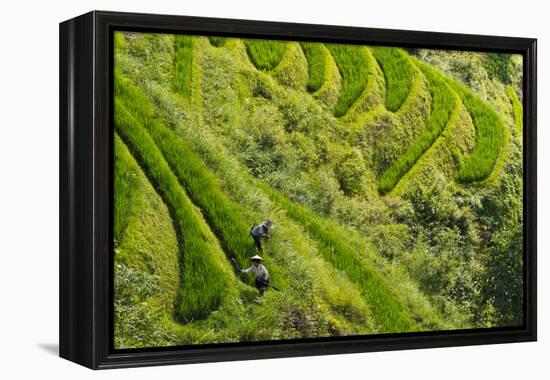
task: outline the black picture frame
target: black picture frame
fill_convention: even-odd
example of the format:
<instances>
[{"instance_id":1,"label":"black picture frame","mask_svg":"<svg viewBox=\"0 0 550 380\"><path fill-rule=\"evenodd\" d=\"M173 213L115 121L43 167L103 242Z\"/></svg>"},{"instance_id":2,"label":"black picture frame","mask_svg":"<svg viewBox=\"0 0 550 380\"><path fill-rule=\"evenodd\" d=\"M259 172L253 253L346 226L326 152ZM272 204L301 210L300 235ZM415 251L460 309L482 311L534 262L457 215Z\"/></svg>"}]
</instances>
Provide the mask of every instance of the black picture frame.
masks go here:
<instances>
[{"instance_id":1,"label":"black picture frame","mask_svg":"<svg viewBox=\"0 0 550 380\"><path fill-rule=\"evenodd\" d=\"M60 356L93 369L316 355L453 346L535 341L537 336L536 261L537 222L536 135L537 110L536 39L394 30L196 17L94 11L60 23L60 199L60 296ZM211 345L143 350L113 351L112 346L111 306L113 273L111 228L112 220L112 189L113 39L114 30L196 34L373 44L391 46L517 53L523 55L524 162L524 322L522 327L379 335L358 337Z\"/></svg>"}]
</instances>

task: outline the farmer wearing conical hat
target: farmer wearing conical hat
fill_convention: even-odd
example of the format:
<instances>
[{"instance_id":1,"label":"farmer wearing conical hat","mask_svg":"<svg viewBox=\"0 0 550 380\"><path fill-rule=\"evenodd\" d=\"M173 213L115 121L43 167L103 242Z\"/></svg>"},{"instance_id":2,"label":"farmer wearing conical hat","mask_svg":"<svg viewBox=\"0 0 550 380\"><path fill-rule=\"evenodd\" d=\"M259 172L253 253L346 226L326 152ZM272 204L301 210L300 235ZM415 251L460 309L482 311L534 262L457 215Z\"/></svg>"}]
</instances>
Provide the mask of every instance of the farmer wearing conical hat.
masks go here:
<instances>
[{"instance_id":1,"label":"farmer wearing conical hat","mask_svg":"<svg viewBox=\"0 0 550 380\"><path fill-rule=\"evenodd\" d=\"M269 229L273 227L273 224L271 220L268 220L258 225L254 224L250 230L250 234L254 240L255 245L259 252L263 252L262 251L261 237L268 239L270 238Z\"/></svg>"},{"instance_id":2,"label":"farmer wearing conical hat","mask_svg":"<svg viewBox=\"0 0 550 380\"><path fill-rule=\"evenodd\" d=\"M241 273L248 273L252 272L256 277L255 286L259 291L261 296L266 291L269 286L269 274L267 270L263 264L261 264L262 258L258 255L254 255L256 256L251 257L252 264L249 268L240 270Z\"/></svg>"}]
</instances>

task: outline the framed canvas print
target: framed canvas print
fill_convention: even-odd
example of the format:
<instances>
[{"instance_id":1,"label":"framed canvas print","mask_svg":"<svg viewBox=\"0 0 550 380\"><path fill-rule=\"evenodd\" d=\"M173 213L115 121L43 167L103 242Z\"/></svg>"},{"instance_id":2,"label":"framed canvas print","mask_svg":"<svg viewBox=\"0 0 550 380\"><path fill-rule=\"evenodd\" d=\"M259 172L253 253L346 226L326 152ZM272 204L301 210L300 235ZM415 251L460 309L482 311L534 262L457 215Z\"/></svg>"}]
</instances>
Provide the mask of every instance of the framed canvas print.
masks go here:
<instances>
[{"instance_id":1,"label":"framed canvas print","mask_svg":"<svg viewBox=\"0 0 550 380\"><path fill-rule=\"evenodd\" d=\"M528 341L536 340L536 39L266 22L95 11L60 24L60 356L92 368L106 368Z\"/></svg>"}]
</instances>

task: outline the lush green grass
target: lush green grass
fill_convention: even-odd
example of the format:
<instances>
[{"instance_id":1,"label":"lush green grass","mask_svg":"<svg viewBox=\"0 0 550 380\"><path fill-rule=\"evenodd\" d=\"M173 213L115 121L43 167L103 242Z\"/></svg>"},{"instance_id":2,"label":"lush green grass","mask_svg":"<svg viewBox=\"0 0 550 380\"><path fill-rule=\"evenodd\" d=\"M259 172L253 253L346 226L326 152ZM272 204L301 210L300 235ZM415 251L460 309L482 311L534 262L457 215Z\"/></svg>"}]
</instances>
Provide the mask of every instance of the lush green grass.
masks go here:
<instances>
[{"instance_id":1,"label":"lush green grass","mask_svg":"<svg viewBox=\"0 0 550 380\"><path fill-rule=\"evenodd\" d=\"M507 86L507 93L512 103L514 118L514 125L517 131L521 133L523 129L523 107L517 96L516 92L512 86Z\"/></svg>"},{"instance_id":2,"label":"lush green grass","mask_svg":"<svg viewBox=\"0 0 550 380\"><path fill-rule=\"evenodd\" d=\"M132 103L140 120L144 120L144 125L164 156L179 181L185 188L193 202L200 208L208 222L210 227L220 240L227 255L236 258L242 266L249 264L249 257L254 254L254 245L249 233L252 221L247 222L243 219L244 211L224 194L217 180L185 141L181 139L172 131L161 123L155 115L155 110L144 93L128 81L119 77L118 81L122 96L125 101ZM271 274L276 278L279 271L275 265L266 257L266 263L272 266Z\"/></svg>"},{"instance_id":3,"label":"lush green grass","mask_svg":"<svg viewBox=\"0 0 550 380\"><path fill-rule=\"evenodd\" d=\"M320 89L324 82L326 61L325 52L323 51L323 47L320 43L308 42L302 42L301 45L308 62L308 70L309 76L307 86L307 90L310 92L314 92Z\"/></svg>"},{"instance_id":4,"label":"lush green grass","mask_svg":"<svg viewBox=\"0 0 550 380\"><path fill-rule=\"evenodd\" d=\"M226 44L227 39L226 37L212 36L208 37L208 38L211 45L217 47L221 47Z\"/></svg>"},{"instance_id":5,"label":"lush green grass","mask_svg":"<svg viewBox=\"0 0 550 380\"><path fill-rule=\"evenodd\" d=\"M495 110L462 84L448 79L447 81L458 94L473 120L476 130L476 143L473 150L460 167L457 180L462 183L468 183L481 181L489 177L493 170L505 143L506 138L505 133L505 126L502 120Z\"/></svg>"},{"instance_id":6,"label":"lush green grass","mask_svg":"<svg viewBox=\"0 0 550 380\"><path fill-rule=\"evenodd\" d=\"M354 102L358 99L367 85L368 75L368 60L363 46L336 44L327 44L328 47L336 63L343 80L339 99L335 109L335 116L339 117L344 116Z\"/></svg>"},{"instance_id":7,"label":"lush green grass","mask_svg":"<svg viewBox=\"0 0 550 380\"><path fill-rule=\"evenodd\" d=\"M388 110L394 112L399 109L406 99L410 91L414 75L414 67L407 55L401 49L389 47L370 47L384 74L386 83L386 90L385 105Z\"/></svg>"},{"instance_id":8,"label":"lush green grass","mask_svg":"<svg viewBox=\"0 0 550 380\"><path fill-rule=\"evenodd\" d=\"M272 40L254 39L246 39L244 41L248 55L255 67L264 71L269 71L275 68L280 62L287 48L287 42L285 41Z\"/></svg>"},{"instance_id":9,"label":"lush green grass","mask_svg":"<svg viewBox=\"0 0 550 380\"><path fill-rule=\"evenodd\" d=\"M385 103L388 110L394 112L399 109L409 94L414 76L414 67L409 58L403 50L397 48L377 46L372 46L371 50L384 74L386 81L386 96Z\"/></svg>"},{"instance_id":10,"label":"lush green grass","mask_svg":"<svg viewBox=\"0 0 550 380\"><path fill-rule=\"evenodd\" d=\"M176 35L174 38L174 72L172 84L174 90L185 98L189 99L191 98L191 94L193 71L193 36L181 35Z\"/></svg>"},{"instance_id":11,"label":"lush green grass","mask_svg":"<svg viewBox=\"0 0 550 380\"><path fill-rule=\"evenodd\" d=\"M229 278L226 272L220 267L220 263L215 260L215 247L204 230L204 223L181 187L164 158L145 128L139 122L139 113L125 107L118 97L115 102L115 127L117 132L129 147L142 165L149 178L169 207L178 228L178 233L182 254L180 260L180 276L181 286L178 293L176 304L176 318L182 321L205 318L220 306L229 283ZM126 99L126 103L131 103L134 107L139 108L139 104L133 103L131 99Z\"/></svg>"},{"instance_id":12,"label":"lush green grass","mask_svg":"<svg viewBox=\"0 0 550 380\"><path fill-rule=\"evenodd\" d=\"M259 184L260 188L278 205L286 211L288 216L300 224L316 243L319 251L325 259L337 269L345 273L348 278L357 285L368 304L374 319L384 332L396 332L413 331L419 328L413 320L410 313L394 292L388 287L392 286L387 283L371 264L366 261L357 251L358 247L352 246L346 232L331 221L321 219L308 209L291 201L268 185Z\"/></svg>"},{"instance_id":13,"label":"lush green grass","mask_svg":"<svg viewBox=\"0 0 550 380\"><path fill-rule=\"evenodd\" d=\"M430 147L445 128L449 121L454 110L459 106L457 97L452 90L447 84L440 74L426 65L419 63L419 66L427 78L432 98L432 111L425 127L404 153L395 160L382 174L379 181L379 191L383 194L392 190L398 182L411 168L426 150Z\"/></svg>"}]
</instances>

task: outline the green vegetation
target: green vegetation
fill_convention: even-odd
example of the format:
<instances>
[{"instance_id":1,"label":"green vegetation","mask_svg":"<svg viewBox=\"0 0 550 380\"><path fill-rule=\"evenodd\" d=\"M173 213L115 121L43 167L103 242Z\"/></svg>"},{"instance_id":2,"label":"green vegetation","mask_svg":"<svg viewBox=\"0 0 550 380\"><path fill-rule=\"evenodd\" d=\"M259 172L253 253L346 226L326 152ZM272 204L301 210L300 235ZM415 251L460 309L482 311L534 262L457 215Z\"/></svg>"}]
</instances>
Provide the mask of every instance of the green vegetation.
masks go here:
<instances>
[{"instance_id":1,"label":"green vegetation","mask_svg":"<svg viewBox=\"0 0 550 380\"><path fill-rule=\"evenodd\" d=\"M204 231L204 223L179 185L176 178L152 139L144 128L123 104L117 99L115 103L115 122L116 130L144 166L146 172L168 205L178 226L182 256L180 262L180 280L182 284L179 290L176 305L176 313L179 320L186 321L204 318L219 307L226 292L229 279L226 273L220 268L220 264L215 259L215 247ZM206 278L215 278L217 281L205 281ZM138 109L140 104L133 104ZM127 102L132 101L125 96Z\"/></svg>"},{"instance_id":2,"label":"green vegetation","mask_svg":"<svg viewBox=\"0 0 550 380\"><path fill-rule=\"evenodd\" d=\"M523 129L523 107L517 96L516 92L512 86L507 86L507 93L512 103L513 112L514 120L514 125L517 132L521 133Z\"/></svg>"},{"instance_id":3,"label":"green vegetation","mask_svg":"<svg viewBox=\"0 0 550 380\"><path fill-rule=\"evenodd\" d=\"M488 53L486 57L485 68L489 76L498 78L501 81L506 84L510 84L512 81L513 72L514 68L512 62L512 55L508 54L496 53Z\"/></svg>"},{"instance_id":4,"label":"green vegetation","mask_svg":"<svg viewBox=\"0 0 550 380\"><path fill-rule=\"evenodd\" d=\"M249 58L256 68L260 70L267 71L273 70L280 62L287 48L288 43L285 41L254 39L246 39L244 41Z\"/></svg>"},{"instance_id":5,"label":"green vegetation","mask_svg":"<svg viewBox=\"0 0 550 380\"><path fill-rule=\"evenodd\" d=\"M193 37L185 35L176 35L174 38L174 50L175 54L174 59L174 74L172 84L174 91L180 94L185 98L190 99L191 97L191 92L193 72Z\"/></svg>"},{"instance_id":6,"label":"green vegetation","mask_svg":"<svg viewBox=\"0 0 550 380\"><path fill-rule=\"evenodd\" d=\"M379 191L383 194L392 190L403 175L408 172L418 159L433 143L442 132L448 124L452 114L460 105L457 97L441 76L434 70L423 64L419 64L428 81L432 99L432 112L425 127L416 139L398 159L392 163L388 169L384 171L379 182Z\"/></svg>"},{"instance_id":7,"label":"green vegetation","mask_svg":"<svg viewBox=\"0 0 550 380\"><path fill-rule=\"evenodd\" d=\"M388 110L394 112L399 109L409 94L413 80L414 74L414 67L407 55L400 49L385 47L372 47L370 48L384 73L386 84L386 94L385 103Z\"/></svg>"},{"instance_id":8,"label":"green vegetation","mask_svg":"<svg viewBox=\"0 0 550 380\"><path fill-rule=\"evenodd\" d=\"M227 37L211 36L207 38L209 39L211 45L216 47L220 47L224 46L227 41Z\"/></svg>"},{"instance_id":9,"label":"green vegetation","mask_svg":"<svg viewBox=\"0 0 550 380\"><path fill-rule=\"evenodd\" d=\"M486 68L487 54L414 49L411 58L404 49L195 36L178 41L174 35L115 33L115 346L123 348L251 341L504 326L516 325L522 316L522 155L520 87L521 60L513 56L510 86ZM273 282L282 292L269 291L259 299L251 276L236 277L227 258L236 257L242 267L256 250L248 234L252 223L271 218L276 224L262 254ZM477 151L492 144L497 157L483 180L461 181L458 176L471 160L492 161ZM503 128L501 142L495 125Z\"/></svg>"},{"instance_id":10,"label":"green vegetation","mask_svg":"<svg viewBox=\"0 0 550 380\"><path fill-rule=\"evenodd\" d=\"M326 59L322 45L316 43L302 42L301 45L308 62L308 70L309 76L307 86L307 90L310 92L314 92L320 89L323 84L325 79Z\"/></svg>"},{"instance_id":11,"label":"green vegetation","mask_svg":"<svg viewBox=\"0 0 550 380\"><path fill-rule=\"evenodd\" d=\"M349 242L349 234L342 230L336 225L328 221L324 221L316 217L314 213L301 206L290 201L268 186L262 185L261 187L278 205L286 210L288 216L300 223L303 227L317 243L319 251L327 261L346 274L350 280L359 285L362 294L370 306L375 321L387 332L409 331L418 329L404 305L390 289L390 284L384 282L373 266L369 265Z\"/></svg>"},{"instance_id":12,"label":"green vegetation","mask_svg":"<svg viewBox=\"0 0 550 380\"><path fill-rule=\"evenodd\" d=\"M335 110L335 116L338 117L345 115L352 105L360 96L367 85L368 75L368 59L366 55L365 48L353 45L333 44L327 44L328 47L335 61L343 79L341 92Z\"/></svg>"},{"instance_id":13,"label":"green vegetation","mask_svg":"<svg viewBox=\"0 0 550 380\"><path fill-rule=\"evenodd\" d=\"M463 183L468 183L480 181L486 179L492 172L506 140L504 123L497 113L492 107L485 103L471 91L463 85L456 82L447 81L459 95L461 99L471 116L476 128L476 144L471 154L462 165L457 176L457 180Z\"/></svg>"}]
</instances>

